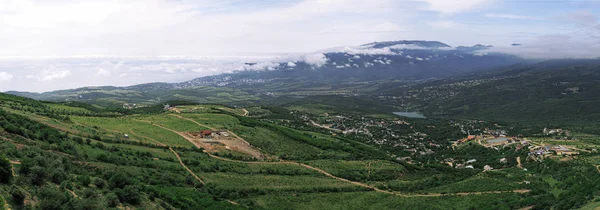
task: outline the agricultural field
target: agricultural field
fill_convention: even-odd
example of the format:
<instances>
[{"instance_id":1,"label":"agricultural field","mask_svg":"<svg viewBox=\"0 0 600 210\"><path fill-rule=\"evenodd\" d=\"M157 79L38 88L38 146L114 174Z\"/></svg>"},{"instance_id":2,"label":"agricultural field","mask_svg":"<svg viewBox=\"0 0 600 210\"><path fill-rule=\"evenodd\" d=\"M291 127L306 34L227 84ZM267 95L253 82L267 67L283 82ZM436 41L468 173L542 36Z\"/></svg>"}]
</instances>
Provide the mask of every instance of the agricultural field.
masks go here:
<instances>
[{"instance_id":1,"label":"agricultural field","mask_svg":"<svg viewBox=\"0 0 600 210\"><path fill-rule=\"evenodd\" d=\"M122 135L127 134L138 140L156 144L160 143L173 146L190 147L194 145L182 137L175 133L166 131L155 126L150 122L140 121L130 117L109 118L99 117L79 117L75 116L70 119L75 123L90 127L103 129L106 133L110 133L116 135L115 138L122 138ZM189 125L192 126L191 122Z\"/></svg>"},{"instance_id":2,"label":"agricultural field","mask_svg":"<svg viewBox=\"0 0 600 210\"><path fill-rule=\"evenodd\" d=\"M518 206L509 203L513 202L516 203L522 198L517 194L508 193L499 195L482 195L460 196L430 197L406 197L390 195L376 192L341 192L337 193L287 193L272 195L268 195L254 196L247 199L255 203L257 206L269 209L352 209L360 210L363 209L489 209L514 209ZM501 196L500 202L493 202L499 200L497 196Z\"/></svg>"},{"instance_id":3,"label":"agricultural field","mask_svg":"<svg viewBox=\"0 0 600 210\"><path fill-rule=\"evenodd\" d=\"M216 105L190 105L176 106L168 111L152 109L143 112L129 111L118 116L96 116L95 108L71 107L65 104L51 105L49 110L63 110L63 114L56 116L40 112L32 113L27 102L21 102L18 106L4 107L0 112L0 149L18 176L7 185L0 184L0 195L12 209L18 209L20 205L38 206L56 204L67 205L75 198L99 198L90 203L71 203L95 209L102 209L114 207L152 209L201 209L205 208L236 209L441 209L449 208L464 209L512 209L533 206L583 206L589 202L577 202L587 189L580 186L594 186L593 178L582 184L564 177L587 176L600 176L593 164L599 164L596 153L587 153L567 162L549 160L541 164L523 159L527 171L509 164L496 170L484 172L480 169L457 169L438 162L448 157L463 159L477 154L480 164L498 160L500 155L511 154L510 149L497 151L493 149L468 145L452 150L439 150L413 162L402 161L377 145L343 134L336 135L285 115L290 112L276 108L255 108L242 109ZM226 131L229 137L196 138L187 134L205 129ZM18 192L39 196L40 204L25 196L23 203L12 198L12 193ZM235 140L237 145L247 144L245 148L255 150L256 157L226 142ZM432 128L412 122L416 126L430 133ZM45 173L42 179L34 179L32 173ZM549 203L556 198L562 198L563 202L556 204ZM13 190L15 183L23 183L21 188ZM563 196L570 193L578 196L571 199ZM295 109L302 115L310 110ZM68 197L51 197L50 193ZM222 146L209 145L219 141ZM221 97L235 97L222 93ZM453 129L448 126L435 129Z\"/></svg>"},{"instance_id":4,"label":"agricultural field","mask_svg":"<svg viewBox=\"0 0 600 210\"><path fill-rule=\"evenodd\" d=\"M133 117L133 119L146 122L153 124L157 124L165 127L171 129L181 132L197 132L209 129L209 128L197 124L188 120L176 116L178 115L164 114L157 115L142 115Z\"/></svg>"},{"instance_id":5,"label":"agricultural field","mask_svg":"<svg viewBox=\"0 0 600 210\"><path fill-rule=\"evenodd\" d=\"M334 175L351 180L358 181L389 180L397 178L408 171L400 164L384 160L327 160L316 160L303 162L306 164L320 168Z\"/></svg>"}]
</instances>

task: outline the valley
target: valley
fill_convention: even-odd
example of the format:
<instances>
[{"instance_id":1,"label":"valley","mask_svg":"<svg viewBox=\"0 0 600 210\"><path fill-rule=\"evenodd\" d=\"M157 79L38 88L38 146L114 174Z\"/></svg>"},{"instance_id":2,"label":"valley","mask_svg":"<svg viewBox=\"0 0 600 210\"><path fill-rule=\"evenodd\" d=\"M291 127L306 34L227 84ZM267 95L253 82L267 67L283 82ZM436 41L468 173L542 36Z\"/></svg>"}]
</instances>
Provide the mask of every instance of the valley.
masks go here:
<instances>
[{"instance_id":1,"label":"valley","mask_svg":"<svg viewBox=\"0 0 600 210\"><path fill-rule=\"evenodd\" d=\"M2 94L2 147L13 168L15 181L23 184L1 187L0 193L12 210L29 205L81 205L87 208L219 208L232 209L243 208L276 209L285 206L300 209L338 206L347 209L359 209L371 205L394 209L399 205L409 209L426 209L452 206L456 208L487 207L492 200L498 208L511 208L548 205L574 205L569 203L548 203L564 192L574 192L580 184L558 178L563 174L597 176L598 152L593 152L595 137L581 133L573 133L574 140L565 141L532 136L530 144L543 145L555 144L582 151L571 158L562 154L548 156L541 166L540 159L532 159L527 149L519 150L519 145L488 146L470 141L452 147L452 143L470 135L497 135L490 130L505 130L506 134L519 135L520 127L499 125L483 121L406 118L388 114L374 114L346 106L335 107L327 104L293 103L285 106L237 108L212 104L191 104L168 106L138 114L125 114L114 111L75 107L65 103L50 103ZM39 194L35 189L69 193L62 197L50 197L46 194ZM34 167L46 175L36 180L28 174L34 173L22 167ZM54 165L64 171L60 179L56 178L49 165ZM45 129L38 135L26 131L28 125ZM546 167L564 167L578 170L549 172ZM41 163L40 157L51 157L61 163ZM15 200L14 189L26 195L22 202ZM338 199L345 199L354 198L352 203L340 203ZM493 194L501 194L504 199L498 203ZM471 159L476 159L471 167L464 167ZM102 199L87 200L91 195ZM308 203L301 201L309 198L314 201ZM594 182L585 182L586 187Z\"/></svg>"},{"instance_id":2,"label":"valley","mask_svg":"<svg viewBox=\"0 0 600 210\"><path fill-rule=\"evenodd\" d=\"M328 63L318 67L305 63L280 63L271 69L242 71L198 78L178 83L153 83L122 87L88 87L42 93L9 92L0 95L0 148L5 156L5 184L0 185L0 196L5 206L10 209L53 208L66 205L78 209L461 209L566 209L593 207L599 198L600 132L596 121L598 60L555 60L536 63L501 54L474 56L472 49L488 49L484 46L448 48L441 42L397 41L366 44L361 50L391 50L385 55L360 54L353 51L325 53Z\"/></svg>"},{"instance_id":3,"label":"valley","mask_svg":"<svg viewBox=\"0 0 600 210\"><path fill-rule=\"evenodd\" d=\"M272 1L172 0L0 0L0 159L0 210L413 210L600 210L600 0L401 0L278 0Z\"/></svg>"}]
</instances>

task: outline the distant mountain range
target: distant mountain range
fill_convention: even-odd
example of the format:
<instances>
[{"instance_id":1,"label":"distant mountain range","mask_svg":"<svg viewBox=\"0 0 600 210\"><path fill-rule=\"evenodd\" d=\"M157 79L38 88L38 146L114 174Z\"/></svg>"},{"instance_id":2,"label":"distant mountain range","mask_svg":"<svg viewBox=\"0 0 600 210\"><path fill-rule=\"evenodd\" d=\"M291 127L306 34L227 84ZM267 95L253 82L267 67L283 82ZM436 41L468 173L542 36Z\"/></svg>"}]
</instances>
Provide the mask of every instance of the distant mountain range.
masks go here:
<instances>
[{"instance_id":1,"label":"distant mountain range","mask_svg":"<svg viewBox=\"0 0 600 210\"><path fill-rule=\"evenodd\" d=\"M362 84L385 81L415 81L448 76L463 73L528 62L514 55L480 52L493 46L486 45L462 46L454 47L438 41L401 40L397 41L374 42L355 47L335 48L321 52L308 55L303 60L290 62L268 63L245 63L245 70L231 73L202 77L179 83L152 83L123 87L90 87L39 93L9 91L8 93L43 100L91 100L102 99L107 102L117 98L116 102L121 103L127 101L127 97L135 98L137 102L154 102L166 99L186 99L198 101L198 96L205 95L194 91L201 87L235 88L249 95L309 91L324 84L334 85L338 84L343 85L353 84L352 87ZM329 86L330 90L336 89ZM224 92L233 91L228 89Z\"/></svg>"},{"instance_id":2,"label":"distant mountain range","mask_svg":"<svg viewBox=\"0 0 600 210\"><path fill-rule=\"evenodd\" d=\"M576 122L588 127L587 123L596 123L600 117L600 71L600 59L567 59L565 60L553 60L527 65L516 65L499 68L493 71L477 72L429 81L410 86L385 88L378 90L378 98L373 100L382 100L381 103L398 105L410 110L416 110L429 116L444 117L463 117L542 125L548 124L559 125Z\"/></svg>"}]
</instances>

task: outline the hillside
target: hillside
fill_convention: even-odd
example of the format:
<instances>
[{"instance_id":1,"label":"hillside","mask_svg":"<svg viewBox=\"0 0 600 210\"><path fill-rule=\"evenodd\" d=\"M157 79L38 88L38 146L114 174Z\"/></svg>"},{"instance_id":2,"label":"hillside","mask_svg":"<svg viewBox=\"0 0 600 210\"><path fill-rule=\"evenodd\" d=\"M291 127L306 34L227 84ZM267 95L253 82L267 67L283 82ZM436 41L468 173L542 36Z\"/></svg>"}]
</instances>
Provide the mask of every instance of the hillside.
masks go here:
<instances>
[{"instance_id":1,"label":"hillside","mask_svg":"<svg viewBox=\"0 0 600 210\"><path fill-rule=\"evenodd\" d=\"M478 53L492 46L477 45L453 47L438 41L420 41L402 40L397 41L376 42L352 47L326 49L322 52L308 54L302 59L294 61L278 61L258 63L246 63L241 70L218 75L202 77L176 83L152 83L123 87L89 87L67 90L61 90L42 93L35 93L12 91L8 93L41 100L58 101L76 101L104 105L122 105L123 103L152 104L167 100L185 100L203 103L224 103L242 105L256 104L258 100L280 95L345 95L376 90L381 83L393 83L399 85L404 85L413 81L442 77L460 73L478 71L495 67L529 62L513 55L494 53Z\"/></svg>"},{"instance_id":2,"label":"hillside","mask_svg":"<svg viewBox=\"0 0 600 210\"><path fill-rule=\"evenodd\" d=\"M97 209L118 208L169 209L329 209L333 208L352 209L397 209L399 205L407 209L458 208L518 208L530 206L540 207L571 208L586 204L591 198L585 197L598 189L600 175L589 161L598 161L597 153L582 154L584 161L573 160L565 163L549 159L541 163L527 159L527 152L509 147L497 150L474 144L467 144L455 150L449 148L452 140L464 137L463 127L481 128L492 124L474 124L468 121L422 120L380 115L364 114L359 110L332 109L327 105L293 103L280 107L251 107L240 109L218 105L180 105L167 111L157 110L134 114L97 110L91 107L41 102L16 96L0 94L0 145L2 150L0 196L11 209L42 208ZM458 163L477 157L476 169L454 168L441 161L449 158ZM587 181L562 179L562 177L590 176ZM211 138L198 137L203 130L212 130ZM490 165L501 170L484 172L483 165ZM577 144L583 148L594 147L585 140ZM349 133L335 131L341 129L358 131ZM497 162L500 158L510 159L507 163ZM523 160L523 166L514 161L518 157ZM565 194L552 194L558 189ZM528 167L528 172L517 167ZM332 124L334 128L321 124Z\"/></svg>"},{"instance_id":3,"label":"hillside","mask_svg":"<svg viewBox=\"0 0 600 210\"><path fill-rule=\"evenodd\" d=\"M596 121L599 116L596 108L600 105L599 97L600 61L596 60L557 60L530 65L520 65L486 72L454 77L428 82L413 86L382 91L382 95L393 95L397 98L389 101L403 102L404 106L423 111L431 116L483 118L487 119L514 122L524 122L536 124L544 124L549 123L553 125L582 124Z\"/></svg>"}]
</instances>

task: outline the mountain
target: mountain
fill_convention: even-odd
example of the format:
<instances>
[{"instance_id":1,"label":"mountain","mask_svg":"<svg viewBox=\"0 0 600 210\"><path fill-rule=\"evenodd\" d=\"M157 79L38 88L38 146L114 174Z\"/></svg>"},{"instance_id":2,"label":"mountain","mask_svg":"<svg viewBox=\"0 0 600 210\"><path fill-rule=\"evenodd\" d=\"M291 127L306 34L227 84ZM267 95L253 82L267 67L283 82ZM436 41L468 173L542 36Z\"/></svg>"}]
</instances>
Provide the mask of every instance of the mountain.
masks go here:
<instances>
[{"instance_id":1,"label":"mountain","mask_svg":"<svg viewBox=\"0 0 600 210\"><path fill-rule=\"evenodd\" d=\"M447 47L450 48L451 46L441 42L437 41L412 40L400 40L398 41L392 41L374 42L366 44L360 45L363 46L367 46L373 48L381 48L390 47L398 45L411 45L419 47L428 48L443 48Z\"/></svg>"},{"instance_id":2,"label":"mountain","mask_svg":"<svg viewBox=\"0 0 600 210\"><path fill-rule=\"evenodd\" d=\"M207 103L247 102L260 99L267 95L315 95L348 94L358 91L362 92L366 89L376 89L376 84L384 82L407 82L423 80L508 65L528 62L514 55L495 53L482 54L477 51L487 49L492 46L481 45L452 47L444 43L436 41L423 41L401 40L397 41L374 42L355 47L335 48L322 53L309 54L297 61L290 61L271 63L245 63L245 70L218 75L202 77L179 83L152 83L123 87L88 87L42 93L7 92L13 94L43 100L60 101L71 100L97 103L105 105L127 103L155 103L166 100L188 100Z\"/></svg>"},{"instance_id":3,"label":"mountain","mask_svg":"<svg viewBox=\"0 0 600 210\"><path fill-rule=\"evenodd\" d=\"M345 48L335 49L323 54L326 63L316 66L306 61L301 61L292 63L284 62L271 66L269 70L257 71L244 71L208 77L198 78L180 85L186 86L207 85L237 87L241 84L246 85L269 83L276 81L315 81L332 82L337 83L350 81L361 82L384 80L414 80L445 76L496 67L528 62L516 56L498 53L478 53L478 51L491 48L491 45L476 45L468 47L462 46L455 48L441 42L433 41L412 41L403 40L397 41L376 42L365 44L355 48ZM250 68L259 64L255 64L247 67Z\"/></svg>"},{"instance_id":4,"label":"mountain","mask_svg":"<svg viewBox=\"0 0 600 210\"><path fill-rule=\"evenodd\" d=\"M530 124L546 124L579 123L586 122L595 123L600 116L598 110L600 103L600 60L596 59L584 60L571 59L567 60L553 60L527 65L518 65L500 68L492 71L480 72L450 77L426 82L412 86L380 90L380 96L387 101L397 105L403 104L404 108L420 110L430 116L447 117L462 117L490 119L513 122L526 122Z\"/></svg>"}]
</instances>

